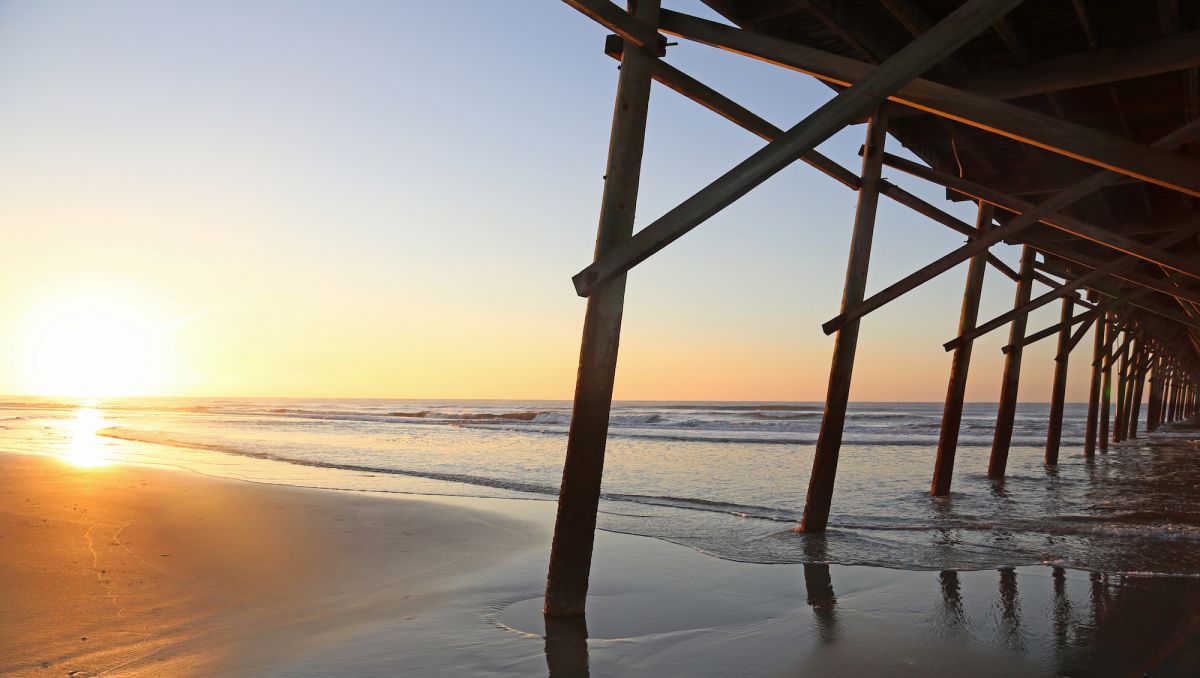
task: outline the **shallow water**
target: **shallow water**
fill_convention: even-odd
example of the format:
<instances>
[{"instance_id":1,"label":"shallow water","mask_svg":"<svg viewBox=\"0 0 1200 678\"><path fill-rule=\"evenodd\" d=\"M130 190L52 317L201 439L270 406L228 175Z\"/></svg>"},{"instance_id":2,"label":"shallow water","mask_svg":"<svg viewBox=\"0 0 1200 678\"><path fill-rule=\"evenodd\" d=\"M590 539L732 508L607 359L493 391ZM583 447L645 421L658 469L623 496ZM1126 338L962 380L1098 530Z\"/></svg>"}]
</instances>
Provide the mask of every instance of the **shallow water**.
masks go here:
<instances>
[{"instance_id":1,"label":"shallow water","mask_svg":"<svg viewBox=\"0 0 1200 678\"><path fill-rule=\"evenodd\" d=\"M1114 446L1090 463L1080 456L1085 407L1067 406L1060 466L1052 470L1041 464L1048 406L1024 403L1018 410L1008 478L1000 484L985 478L996 404L967 404L952 495L936 499L927 494L941 412L940 403L863 403L850 406L829 533L820 539L791 531L800 517L821 411L820 403L624 403L614 407L600 522L603 529L662 538L727 559L759 563L820 562L937 570L982 569L1044 563L1106 572L1200 576L1200 506L1192 499L1200 485L1193 432L1168 432ZM72 403L10 399L0 404L0 447L17 451L55 454L80 465L118 461L182 466L199 472L266 482L356 490L553 500L557 489L570 412L566 402L361 400L170 399Z\"/></svg>"}]
</instances>

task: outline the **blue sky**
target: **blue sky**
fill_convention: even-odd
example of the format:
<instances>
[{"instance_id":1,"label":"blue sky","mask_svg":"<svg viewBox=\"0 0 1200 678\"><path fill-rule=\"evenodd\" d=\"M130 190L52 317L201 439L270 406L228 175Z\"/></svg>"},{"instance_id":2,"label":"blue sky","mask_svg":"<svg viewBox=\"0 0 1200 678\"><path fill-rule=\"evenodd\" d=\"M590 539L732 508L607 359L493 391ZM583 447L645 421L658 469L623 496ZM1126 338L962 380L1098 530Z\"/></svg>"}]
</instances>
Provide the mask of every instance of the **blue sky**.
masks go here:
<instances>
[{"instance_id":1,"label":"blue sky","mask_svg":"<svg viewBox=\"0 0 1200 678\"><path fill-rule=\"evenodd\" d=\"M15 331L46 290L103 282L136 292L159 318L199 318L178 336L176 367L160 389L185 394L500 397L570 397L583 307L569 280L591 257L618 64L603 54L604 29L560 2L121 2L91 2L0 3L0 216L9 250L0 285L11 303L1 316L13 375L22 362ZM822 399L832 341L818 326L837 313L856 196L808 166L797 163L635 270L630 279L617 396L629 398ZM940 400L950 359L939 344L955 335L965 264L871 316L863 324L854 398ZM762 141L666 89L653 90L637 222L642 227L762 146ZM684 44L670 48L669 61L780 126L789 127L833 95L812 78L706 47ZM872 292L961 244L963 238L886 200L881 204L869 283ZM995 400L1005 330L977 342L969 399ZM1051 370L1051 340L1027 353L1023 399L1046 400ZM864 125L836 134L820 150L856 172ZM888 178L973 223L973 206L944 202L943 191L889 171ZM981 321L1012 304L1012 282L988 271ZM1071 399L1085 397L1085 359L1073 369ZM666 7L716 17L698 2L667 1ZM1054 304L1030 320L1037 330L1058 318ZM0 391L20 392L24 382L0 375ZM1015 265L1016 249L1000 247L996 253Z\"/></svg>"}]
</instances>

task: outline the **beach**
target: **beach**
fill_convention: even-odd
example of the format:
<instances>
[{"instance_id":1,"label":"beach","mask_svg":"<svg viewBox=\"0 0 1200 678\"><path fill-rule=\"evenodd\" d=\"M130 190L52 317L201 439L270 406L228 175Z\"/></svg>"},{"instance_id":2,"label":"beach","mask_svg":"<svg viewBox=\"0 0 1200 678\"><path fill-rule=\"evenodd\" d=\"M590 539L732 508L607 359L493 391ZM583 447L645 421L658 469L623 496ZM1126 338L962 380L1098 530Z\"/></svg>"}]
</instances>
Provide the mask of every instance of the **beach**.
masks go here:
<instances>
[{"instance_id":1,"label":"beach","mask_svg":"<svg viewBox=\"0 0 1200 678\"><path fill-rule=\"evenodd\" d=\"M1192 675L1200 665L1200 578L1103 574L1050 566L934 572L859 566L737 563L653 538L598 532L589 615L545 626L539 609L554 506L548 502L498 498L412 497L276 486L131 465L78 467L56 457L0 453L5 486L0 492L0 570L5 582L0 671L3 675L344 676L421 675L489 676L814 675L964 675L1095 675Z\"/></svg>"}]
</instances>

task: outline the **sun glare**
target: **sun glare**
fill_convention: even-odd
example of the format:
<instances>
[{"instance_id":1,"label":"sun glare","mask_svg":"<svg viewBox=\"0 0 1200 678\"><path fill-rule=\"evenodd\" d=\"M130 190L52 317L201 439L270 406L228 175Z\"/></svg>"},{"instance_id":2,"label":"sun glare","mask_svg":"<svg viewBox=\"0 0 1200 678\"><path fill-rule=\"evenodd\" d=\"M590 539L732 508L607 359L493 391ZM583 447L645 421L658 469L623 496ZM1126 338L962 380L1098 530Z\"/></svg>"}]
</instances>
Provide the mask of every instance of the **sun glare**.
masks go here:
<instances>
[{"instance_id":1,"label":"sun glare","mask_svg":"<svg viewBox=\"0 0 1200 678\"><path fill-rule=\"evenodd\" d=\"M21 365L32 393L43 395L82 397L108 397L152 394L163 385L167 370L166 323L154 323L151 317L131 299L109 294L87 293L54 298L39 306L26 327L26 348Z\"/></svg>"},{"instance_id":2,"label":"sun glare","mask_svg":"<svg viewBox=\"0 0 1200 678\"><path fill-rule=\"evenodd\" d=\"M105 424L101 411L93 407L81 407L76 410L76 418L69 423L70 440L62 458L68 463L77 467L90 468L105 466L112 462L104 454L101 438L96 434Z\"/></svg>"}]
</instances>

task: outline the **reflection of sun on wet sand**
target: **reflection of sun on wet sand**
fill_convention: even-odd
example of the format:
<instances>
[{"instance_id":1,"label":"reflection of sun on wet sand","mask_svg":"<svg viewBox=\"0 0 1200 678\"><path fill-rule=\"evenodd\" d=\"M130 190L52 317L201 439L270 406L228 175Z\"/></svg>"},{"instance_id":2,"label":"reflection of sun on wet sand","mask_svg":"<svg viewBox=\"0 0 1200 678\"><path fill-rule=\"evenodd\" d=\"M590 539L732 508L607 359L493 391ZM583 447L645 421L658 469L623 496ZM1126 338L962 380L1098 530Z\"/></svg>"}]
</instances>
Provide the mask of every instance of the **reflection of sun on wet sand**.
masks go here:
<instances>
[{"instance_id":1,"label":"reflection of sun on wet sand","mask_svg":"<svg viewBox=\"0 0 1200 678\"><path fill-rule=\"evenodd\" d=\"M97 466L89 451L71 452L63 459L0 454L0 579L0 675L134 675L157 676L221 675L234 668L241 675L259 675L282 657L335 641L333 634L377 620L410 617L434 603L452 576L461 576L530 542L522 522L416 501L389 501L349 495L210 479L186 473L117 466Z\"/></svg>"},{"instance_id":2,"label":"reflection of sun on wet sand","mask_svg":"<svg viewBox=\"0 0 1200 678\"><path fill-rule=\"evenodd\" d=\"M553 502L451 498L421 501L260 485L122 465L76 466L63 459L0 454L0 574L6 585L0 589L0 675L261 676L491 675L612 676L709 675L963 675L1006 675L1188 673L1200 666L1200 579L1107 575L1040 566L959 572L917 572L820 564L768 565L729 562L655 539L600 532L587 619L544 621L540 611ZM824 544L813 539L810 556L820 561Z\"/></svg>"}]
</instances>

